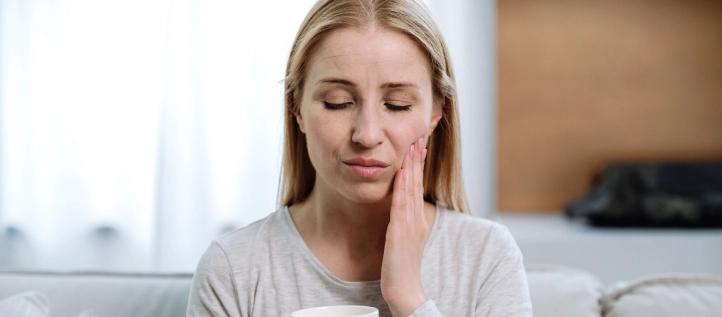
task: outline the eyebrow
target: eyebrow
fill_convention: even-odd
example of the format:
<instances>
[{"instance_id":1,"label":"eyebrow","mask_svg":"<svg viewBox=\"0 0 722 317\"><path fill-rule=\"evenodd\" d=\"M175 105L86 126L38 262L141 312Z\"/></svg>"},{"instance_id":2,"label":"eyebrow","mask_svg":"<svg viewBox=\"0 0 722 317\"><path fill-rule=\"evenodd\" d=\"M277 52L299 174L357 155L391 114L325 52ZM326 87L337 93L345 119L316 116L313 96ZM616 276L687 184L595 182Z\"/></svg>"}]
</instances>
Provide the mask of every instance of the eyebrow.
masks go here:
<instances>
[{"instance_id":1,"label":"eyebrow","mask_svg":"<svg viewBox=\"0 0 722 317\"><path fill-rule=\"evenodd\" d=\"M387 83L381 84L381 88L389 89L400 88L410 87L414 88L418 88L416 84L408 82L391 82ZM355 87L357 85L350 81L345 79L335 78L323 78L317 82L317 84L326 83L334 83L349 86Z\"/></svg>"},{"instance_id":2,"label":"eyebrow","mask_svg":"<svg viewBox=\"0 0 722 317\"><path fill-rule=\"evenodd\" d=\"M334 78L323 78L317 82L317 84L324 83L333 83L340 84L348 86L357 86L352 82L344 79Z\"/></svg>"},{"instance_id":3,"label":"eyebrow","mask_svg":"<svg viewBox=\"0 0 722 317\"><path fill-rule=\"evenodd\" d=\"M386 83L381 86L381 88L405 88L407 87L418 88L416 84L405 82L400 82L396 83L392 82L393 83Z\"/></svg>"}]
</instances>

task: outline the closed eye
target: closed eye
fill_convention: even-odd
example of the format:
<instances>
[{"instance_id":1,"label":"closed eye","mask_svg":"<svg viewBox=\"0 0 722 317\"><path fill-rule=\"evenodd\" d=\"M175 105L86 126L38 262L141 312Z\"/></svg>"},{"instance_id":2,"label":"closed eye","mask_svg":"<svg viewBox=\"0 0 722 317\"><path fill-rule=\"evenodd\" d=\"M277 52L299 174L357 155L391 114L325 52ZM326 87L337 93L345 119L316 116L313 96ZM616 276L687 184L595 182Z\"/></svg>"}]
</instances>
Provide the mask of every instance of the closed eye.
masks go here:
<instances>
[{"instance_id":1,"label":"closed eye","mask_svg":"<svg viewBox=\"0 0 722 317\"><path fill-rule=\"evenodd\" d=\"M352 102L339 103L339 104L332 103L326 102L324 100L324 107L327 109L336 110L345 108L352 104Z\"/></svg>"},{"instance_id":2,"label":"closed eye","mask_svg":"<svg viewBox=\"0 0 722 317\"><path fill-rule=\"evenodd\" d=\"M402 106L392 104L388 103L383 104L390 110L395 111L406 111L410 110L411 106L410 105Z\"/></svg>"}]
</instances>

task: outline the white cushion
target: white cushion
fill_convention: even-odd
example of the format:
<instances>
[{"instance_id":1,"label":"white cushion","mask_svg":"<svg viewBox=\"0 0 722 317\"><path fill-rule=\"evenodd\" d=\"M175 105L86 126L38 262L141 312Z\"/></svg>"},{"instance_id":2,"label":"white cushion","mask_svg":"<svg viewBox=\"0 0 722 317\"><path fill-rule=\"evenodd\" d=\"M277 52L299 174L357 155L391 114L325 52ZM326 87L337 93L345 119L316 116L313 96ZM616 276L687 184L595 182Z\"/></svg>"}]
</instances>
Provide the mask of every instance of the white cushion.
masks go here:
<instances>
[{"instance_id":1,"label":"white cushion","mask_svg":"<svg viewBox=\"0 0 722 317\"><path fill-rule=\"evenodd\" d=\"M50 316L49 311L49 307L47 298L44 294L34 291L29 291L8 297L0 302L0 316L5 317L46 317ZM82 312L75 317L98 317L94 310L90 309Z\"/></svg>"},{"instance_id":2,"label":"white cushion","mask_svg":"<svg viewBox=\"0 0 722 317\"><path fill-rule=\"evenodd\" d=\"M36 291L44 294L47 299L50 317L65 317L78 316L80 311L82 317L98 316L103 317L166 317L185 316L190 288L192 281L192 274L131 274L109 273L53 273L31 272L0 272L0 299L27 291Z\"/></svg>"},{"instance_id":3,"label":"white cushion","mask_svg":"<svg viewBox=\"0 0 722 317\"><path fill-rule=\"evenodd\" d=\"M674 316L715 317L722 317L722 276L689 276L679 275L666 277L662 276L645 278L626 284L620 284L601 300L605 317L670 317Z\"/></svg>"},{"instance_id":4,"label":"white cushion","mask_svg":"<svg viewBox=\"0 0 722 317\"><path fill-rule=\"evenodd\" d=\"M86 310L77 315L76 317L99 317L94 309L88 309L90 310Z\"/></svg>"},{"instance_id":5,"label":"white cushion","mask_svg":"<svg viewBox=\"0 0 722 317\"><path fill-rule=\"evenodd\" d=\"M40 293L32 291L28 291L8 297L0 301L0 316L7 317L48 317L48 302L46 297Z\"/></svg>"},{"instance_id":6,"label":"white cushion","mask_svg":"<svg viewBox=\"0 0 722 317\"><path fill-rule=\"evenodd\" d=\"M533 316L538 317L601 317L601 310L599 300L603 295L604 285L594 274L578 269L552 265L527 265L527 275L533 308Z\"/></svg>"}]
</instances>

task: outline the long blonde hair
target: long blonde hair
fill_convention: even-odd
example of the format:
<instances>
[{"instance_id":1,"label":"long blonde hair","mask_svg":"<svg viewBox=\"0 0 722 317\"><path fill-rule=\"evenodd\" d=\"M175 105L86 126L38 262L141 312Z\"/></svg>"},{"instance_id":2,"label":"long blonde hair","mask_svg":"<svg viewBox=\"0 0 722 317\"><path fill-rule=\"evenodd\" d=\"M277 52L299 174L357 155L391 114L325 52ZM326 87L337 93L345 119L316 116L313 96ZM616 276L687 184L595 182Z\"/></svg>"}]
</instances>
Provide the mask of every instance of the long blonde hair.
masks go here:
<instances>
[{"instance_id":1,"label":"long blonde hair","mask_svg":"<svg viewBox=\"0 0 722 317\"><path fill-rule=\"evenodd\" d=\"M461 157L460 134L456 87L449 55L441 33L423 4L415 0L319 0L304 19L294 41L287 65L285 81L285 135L283 155L282 177L280 187L280 206L289 206L307 198L313 187L316 173L311 163L307 149L305 138L295 119L301 97L308 60L314 49L324 36L334 30L346 27L362 27L372 25L403 32L419 45L428 57L432 71L432 84L435 96L442 107L442 117L429 139L427 146L428 151L424 173L424 200L435 204L439 202L444 204L449 208L470 214L466 198L461 171Z\"/></svg>"}]
</instances>

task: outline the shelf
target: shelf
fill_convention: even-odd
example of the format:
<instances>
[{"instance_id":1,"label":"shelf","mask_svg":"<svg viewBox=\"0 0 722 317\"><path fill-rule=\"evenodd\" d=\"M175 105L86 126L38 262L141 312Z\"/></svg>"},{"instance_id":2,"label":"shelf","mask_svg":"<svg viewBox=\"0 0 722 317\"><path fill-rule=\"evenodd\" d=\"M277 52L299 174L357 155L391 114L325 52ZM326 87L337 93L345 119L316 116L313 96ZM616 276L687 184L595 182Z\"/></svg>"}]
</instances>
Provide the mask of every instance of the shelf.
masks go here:
<instances>
[{"instance_id":1,"label":"shelf","mask_svg":"<svg viewBox=\"0 0 722 317\"><path fill-rule=\"evenodd\" d=\"M561 214L547 215L530 214L503 214L495 219L508 227L524 255L525 263L550 263L575 267L587 270L599 276L605 284L637 278L643 276L669 273L712 274L722 275L722 229L624 229L596 228L569 221Z\"/></svg>"}]
</instances>

